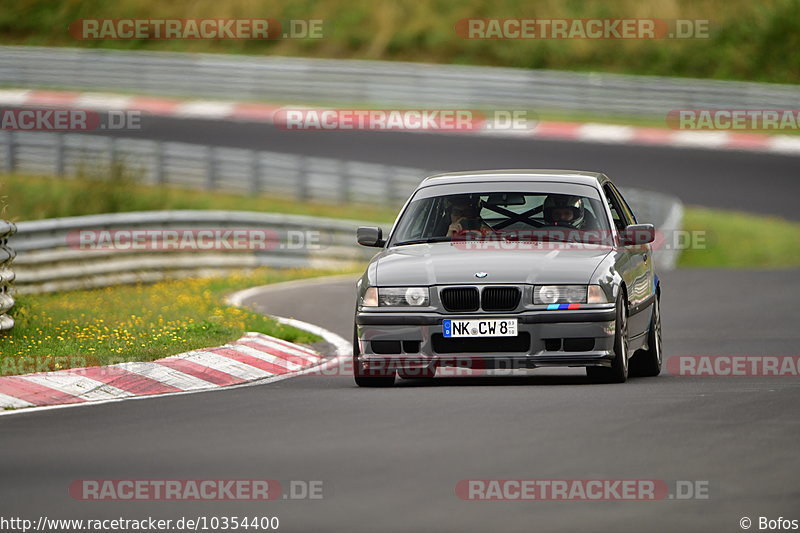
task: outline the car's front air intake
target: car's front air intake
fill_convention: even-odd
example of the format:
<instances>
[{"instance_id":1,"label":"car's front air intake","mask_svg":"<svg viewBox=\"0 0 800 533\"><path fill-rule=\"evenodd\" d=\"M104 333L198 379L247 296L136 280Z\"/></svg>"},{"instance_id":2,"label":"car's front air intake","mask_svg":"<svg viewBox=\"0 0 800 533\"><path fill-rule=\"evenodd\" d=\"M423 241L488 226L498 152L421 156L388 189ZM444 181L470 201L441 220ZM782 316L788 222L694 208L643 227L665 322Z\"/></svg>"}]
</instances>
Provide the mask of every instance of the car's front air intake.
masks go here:
<instances>
[{"instance_id":1,"label":"car's front air intake","mask_svg":"<svg viewBox=\"0 0 800 533\"><path fill-rule=\"evenodd\" d=\"M479 308L479 296L478 289L474 287L454 287L442 289L440 293L440 298L445 309L451 312L460 312L477 311Z\"/></svg>"},{"instance_id":2,"label":"car's front air intake","mask_svg":"<svg viewBox=\"0 0 800 533\"><path fill-rule=\"evenodd\" d=\"M488 287L483 290L482 297L482 308L486 311L512 311L516 309L519 303L521 296L520 290L516 287Z\"/></svg>"}]
</instances>

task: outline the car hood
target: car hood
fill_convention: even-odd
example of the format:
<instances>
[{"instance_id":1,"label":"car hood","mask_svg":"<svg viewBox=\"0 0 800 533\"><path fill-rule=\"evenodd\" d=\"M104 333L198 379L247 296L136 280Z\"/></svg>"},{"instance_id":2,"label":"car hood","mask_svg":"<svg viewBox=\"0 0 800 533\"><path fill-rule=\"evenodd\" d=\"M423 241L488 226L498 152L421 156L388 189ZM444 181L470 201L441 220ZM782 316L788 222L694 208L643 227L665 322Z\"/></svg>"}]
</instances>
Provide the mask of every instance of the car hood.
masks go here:
<instances>
[{"instance_id":1,"label":"car hood","mask_svg":"<svg viewBox=\"0 0 800 533\"><path fill-rule=\"evenodd\" d=\"M556 250L552 246L533 244L532 249L516 250L467 250L448 242L442 243L411 245L390 248L377 256L376 284L380 286L403 285L407 286L482 283L589 283L592 274L600 263L610 252L607 246L580 244L560 244ZM488 274L483 279L475 276L479 271Z\"/></svg>"}]
</instances>

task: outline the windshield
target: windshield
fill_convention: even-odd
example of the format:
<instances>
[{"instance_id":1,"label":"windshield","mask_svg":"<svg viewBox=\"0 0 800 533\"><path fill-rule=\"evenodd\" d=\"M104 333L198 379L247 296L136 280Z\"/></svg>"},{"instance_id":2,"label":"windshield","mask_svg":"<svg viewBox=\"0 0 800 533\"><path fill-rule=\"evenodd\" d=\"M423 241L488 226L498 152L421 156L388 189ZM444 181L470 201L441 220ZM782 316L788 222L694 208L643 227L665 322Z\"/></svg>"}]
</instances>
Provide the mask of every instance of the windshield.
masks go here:
<instances>
[{"instance_id":1,"label":"windshield","mask_svg":"<svg viewBox=\"0 0 800 533\"><path fill-rule=\"evenodd\" d=\"M399 222L391 244L399 245L469 239L537 240L594 243L608 242L610 232L605 213L599 200L580 195L509 191L466 194L456 194L426 197L410 203Z\"/></svg>"}]
</instances>

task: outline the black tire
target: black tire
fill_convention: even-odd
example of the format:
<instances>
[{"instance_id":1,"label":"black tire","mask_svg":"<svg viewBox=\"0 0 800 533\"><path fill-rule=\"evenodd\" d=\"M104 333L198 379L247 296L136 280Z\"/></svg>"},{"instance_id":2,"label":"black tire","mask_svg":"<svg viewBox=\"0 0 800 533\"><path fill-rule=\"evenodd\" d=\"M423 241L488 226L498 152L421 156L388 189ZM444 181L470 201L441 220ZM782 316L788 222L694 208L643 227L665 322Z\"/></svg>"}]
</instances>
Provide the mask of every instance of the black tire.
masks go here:
<instances>
[{"instance_id":1,"label":"black tire","mask_svg":"<svg viewBox=\"0 0 800 533\"><path fill-rule=\"evenodd\" d=\"M626 382L628 375L628 335L627 326L628 322L627 303L623 295L621 293L617 300L616 311L616 318L614 344L614 357L612 361L611 367L586 367L587 376L593 381L599 383L622 383Z\"/></svg>"},{"instance_id":2,"label":"black tire","mask_svg":"<svg viewBox=\"0 0 800 533\"><path fill-rule=\"evenodd\" d=\"M396 372L382 369L365 369L358 358L360 354L356 327L354 328L353 345L353 366L355 383L360 387L390 387L394 385Z\"/></svg>"},{"instance_id":3,"label":"black tire","mask_svg":"<svg viewBox=\"0 0 800 533\"><path fill-rule=\"evenodd\" d=\"M663 358L660 307L660 299L657 295L653 308L650 326L647 339L648 350L638 350L631 360L630 372L631 376L651 377L659 375L661 371Z\"/></svg>"}]
</instances>

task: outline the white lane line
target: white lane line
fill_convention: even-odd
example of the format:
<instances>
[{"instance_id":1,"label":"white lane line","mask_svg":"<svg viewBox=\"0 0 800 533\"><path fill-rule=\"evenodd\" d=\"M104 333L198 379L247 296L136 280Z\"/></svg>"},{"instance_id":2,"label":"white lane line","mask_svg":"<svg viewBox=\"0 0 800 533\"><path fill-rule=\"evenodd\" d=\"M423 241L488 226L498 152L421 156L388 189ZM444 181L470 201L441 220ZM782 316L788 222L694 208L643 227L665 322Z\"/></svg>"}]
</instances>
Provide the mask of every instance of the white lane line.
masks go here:
<instances>
[{"instance_id":1,"label":"white lane line","mask_svg":"<svg viewBox=\"0 0 800 533\"><path fill-rule=\"evenodd\" d=\"M589 141L609 143L628 143L635 137L635 129L629 126L613 125L593 123L582 124L578 129L578 134L577 138L584 141Z\"/></svg>"},{"instance_id":2,"label":"white lane line","mask_svg":"<svg viewBox=\"0 0 800 533\"><path fill-rule=\"evenodd\" d=\"M354 291L356 284L356 276L352 274L342 274L302 280L295 280L269 285L264 285L241 290L229 295L226 300L231 305L242 307L251 307L245 305L245 301L260 295L275 291L289 290L297 288L305 288L348 280L352 281ZM268 315L281 324L286 324L319 336L334 347L337 357L326 361L323 365L327 367L331 365L335 366L337 362L352 355L353 346L350 342L333 332L314 324L295 319L272 315Z\"/></svg>"},{"instance_id":3,"label":"white lane line","mask_svg":"<svg viewBox=\"0 0 800 533\"><path fill-rule=\"evenodd\" d=\"M34 406L34 404L21 399L6 394L0 393L0 409L6 407L21 408Z\"/></svg>"},{"instance_id":4,"label":"white lane line","mask_svg":"<svg viewBox=\"0 0 800 533\"><path fill-rule=\"evenodd\" d=\"M239 352L285 368L289 371L296 371L304 367L281 358L250 347L243 345L230 344L224 346L224 348L231 349Z\"/></svg>"},{"instance_id":5,"label":"white lane line","mask_svg":"<svg viewBox=\"0 0 800 533\"><path fill-rule=\"evenodd\" d=\"M354 292L356 288L357 275L351 274L342 274L340 275L324 276L317 278L294 280L267 285L263 285L241 290L230 295L225 299L230 305L239 306L244 306L244 301L266 292L290 290L296 288L312 287L316 285L323 285L342 280L351 280ZM296 326L297 327L313 333L323 329L318 326L299 321L295 321L298 325L303 323L304 327ZM272 316L279 321L288 321L293 319ZM305 329L306 326L313 329Z\"/></svg>"},{"instance_id":6,"label":"white lane line","mask_svg":"<svg viewBox=\"0 0 800 533\"><path fill-rule=\"evenodd\" d=\"M237 378L247 380L258 379L275 375L269 372L247 364L228 358L223 355L204 351L195 351L168 358L166 359L184 359L212 369L218 371L228 374Z\"/></svg>"},{"instance_id":7,"label":"white lane line","mask_svg":"<svg viewBox=\"0 0 800 533\"><path fill-rule=\"evenodd\" d=\"M726 132L681 131L671 134L669 145L676 146L696 147L711 148L717 148L726 146L730 140L730 135Z\"/></svg>"},{"instance_id":8,"label":"white lane line","mask_svg":"<svg viewBox=\"0 0 800 533\"><path fill-rule=\"evenodd\" d=\"M104 93L81 93L76 100L75 107L86 107L91 109L112 110L124 110L129 108L133 100L133 96L126 96Z\"/></svg>"},{"instance_id":9,"label":"white lane line","mask_svg":"<svg viewBox=\"0 0 800 533\"><path fill-rule=\"evenodd\" d=\"M18 376L22 379L71 395L76 396L89 401L98 400L104 400L123 397L132 395L131 393L96 380L83 376L72 374L52 373L54 374L39 374L24 376Z\"/></svg>"},{"instance_id":10,"label":"white lane line","mask_svg":"<svg viewBox=\"0 0 800 533\"><path fill-rule=\"evenodd\" d=\"M327 342L333 346L336 353L337 359L346 358L352 355L353 346L350 342L333 332L313 324L295 319L271 315L278 323L286 324L311 333L321 337Z\"/></svg>"},{"instance_id":11,"label":"white lane line","mask_svg":"<svg viewBox=\"0 0 800 533\"><path fill-rule=\"evenodd\" d=\"M770 138L767 143L768 150L772 152L791 154L800 154L800 136L776 135Z\"/></svg>"},{"instance_id":12,"label":"white lane line","mask_svg":"<svg viewBox=\"0 0 800 533\"><path fill-rule=\"evenodd\" d=\"M0 104L11 105L25 105L31 92L30 90L0 90Z\"/></svg>"},{"instance_id":13,"label":"white lane line","mask_svg":"<svg viewBox=\"0 0 800 533\"><path fill-rule=\"evenodd\" d=\"M225 118L231 115L235 107L234 103L215 101L189 101L178 104L175 108L173 114L179 116L190 117L213 118Z\"/></svg>"},{"instance_id":14,"label":"white lane line","mask_svg":"<svg viewBox=\"0 0 800 533\"><path fill-rule=\"evenodd\" d=\"M129 362L112 365L177 388L181 390L192 390L218 387L214 384L206 381L162 365L158 365L157 362L150 363L144 362Z\"/></svg>"},{"instance_id":15,"label":"white lane line","mask_svg":"<svg viewBox=\"0 0 800 533\"><path fill-rule=\"evenodd\" d=\"M504 121L492 120L485 123L481 129L463 132L466 133L474 133L485 136L513 137L528 136L535 135L535 131L539 123L536 121L526 121L522 124L515 122L513 126L509 127Z\"/></svg>"}]
</instances>

